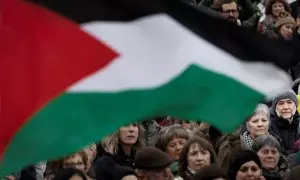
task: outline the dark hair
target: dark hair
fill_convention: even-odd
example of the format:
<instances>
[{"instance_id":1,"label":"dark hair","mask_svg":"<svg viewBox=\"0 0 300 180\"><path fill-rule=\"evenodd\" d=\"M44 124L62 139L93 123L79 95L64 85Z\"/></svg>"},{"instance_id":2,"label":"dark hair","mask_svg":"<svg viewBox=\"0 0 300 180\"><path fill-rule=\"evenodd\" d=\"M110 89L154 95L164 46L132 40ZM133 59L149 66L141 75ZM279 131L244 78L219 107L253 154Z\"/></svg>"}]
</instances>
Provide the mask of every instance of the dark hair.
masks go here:
<instances>
[{"instance_id":1,"label":"dark hair","mask_svg":"<svg viewBox=\"0 0 300 180\"><path fill-rule=\"evenodd\" d=\"M51 162L50 162L49 166L53 169L53 172L57 172L61 170L62 168L63 170L63 165L64 161L70 158L75 155L79 154L82 158L85 168L85 170L87 170L86 167L87 169L88 158L87 154L83 151L78 151L80 152L77 152L71 155L65 157L61 159L55 160Z\"/></svg>"},{"instance_id":2,"label":"dark hair","mask_svg":"<svg viewBox=\"0 0 300 180\"><path fill-rule=\"evenodd\" d=\"M227 179L227 175L226 171L222 168L216 165L208 165L210 166L206 166L197 171L193 177L193 180L212 180L218 178L222 178Z\"/></svg>"},{"instance_id":3,"label":"dark hair","mask_svg":"<svg viewBox=\"0 0 300 180\"><path fill-rule=\"evenodd\" d=\"M272 5L278 2L278 3L282 3L284 7L285 11L289 12L290 14L291 10L291 9L289 5L286 0L268 0L268 2L266 6L265 14L267 15L271 15L272 13Z\"/></svg>"},{"instance_id":4,"label":"dark hair","mask_svg":"<svg viewBox=\"0 0 300 180\"><path fill-rule=\"evenodd\" d=\"M254 141L252 146L252 150L257 153L259 151L263 148L263 147L268 146L276 148L279 152L282 152L282 149L279 142L276 139L276 138L271 135L264 135L257 137Z\"/></svg>"},{"instance_id":5,"label":"dark hair","mask_svg":"<svg viewBox=\"0 0 300 180\"><path fill-rule=\"evenodd\" d=\"M62 170L58 172L54 178L54 180L67 180L76 175L80 177L84 180L88 180L87 179L83 172L75 168L63 168Z\"/></svg>"},{"instance_id":6,"label":"dark hair","mask_svg":"<svg viewBox=\"0 0 300 180\"><path fill-rule=\"evenodd\" d=\"M227 4L229 4L235 2L236 4L236 0L220 0L220 8L222 8L222 5Z\"/></svg>"},{"instance_id":7,"label":"dark hair","mask_svg":"<svg viewBox=\"0 0 300 180\"><path fill-rule=\"evenodd\" d=\"M187 170L188 162L187 158L190 147L194 144L198 144L203 150L208 150L210 153L210 160L211 164L216 164L218 165L217 157L212 145L206 140L204 138L198 137L191 137L184 146L181 152L179 162L178 175L184 178L183 179L187 178L186 177L186 173L185 171Z\"/></svg>"}]
</instances>

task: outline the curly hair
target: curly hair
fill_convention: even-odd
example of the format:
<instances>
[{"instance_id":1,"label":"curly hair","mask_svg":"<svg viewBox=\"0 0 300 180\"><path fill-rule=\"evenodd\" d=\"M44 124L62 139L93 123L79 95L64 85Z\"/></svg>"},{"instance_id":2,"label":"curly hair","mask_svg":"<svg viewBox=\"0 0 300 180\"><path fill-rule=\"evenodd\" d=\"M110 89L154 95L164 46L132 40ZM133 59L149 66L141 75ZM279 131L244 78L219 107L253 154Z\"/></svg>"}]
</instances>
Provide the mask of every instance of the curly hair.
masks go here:
<instances>
[{"instance_id":1,"label":"curly hair","mask_svg":"<svg viewBox=\"0 0 300 180\"><path fill-rule=\"evenodd\" d=\"M284 7L285 11L290 13L291 11L291 9L287 1L285 0L268 0L267 3L265 13L267 15L272 15L272 5L276 3L282 3Z\"/></svg>"}]
</instances>

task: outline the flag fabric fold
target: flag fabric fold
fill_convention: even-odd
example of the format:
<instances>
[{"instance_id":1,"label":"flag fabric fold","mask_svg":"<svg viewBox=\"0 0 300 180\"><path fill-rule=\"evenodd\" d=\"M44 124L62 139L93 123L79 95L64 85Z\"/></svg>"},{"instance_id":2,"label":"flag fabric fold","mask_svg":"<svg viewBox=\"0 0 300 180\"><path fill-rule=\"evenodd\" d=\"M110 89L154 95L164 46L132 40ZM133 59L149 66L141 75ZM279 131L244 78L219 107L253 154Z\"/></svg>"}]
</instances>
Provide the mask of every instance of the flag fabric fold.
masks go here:
<instances>
[{"instance_id":1,"label":"flag fabric fold","mask_svg":"<svg viewBox=\"0 0 300 180\"><path fill-rule=\"evenodd\" d=\"M0 46L1 74L4 79L1 89L1 96L0 167L0 175L5 175L31 163L43 160L56 158L73 152L87 144L98 140L125 124L153 116L170 115L182 118L198 119L209 123L224 131L232 131L251 114L257 103L289 87L289 77L286 72L295 53L295 48L292 44L269 40L253 32L232 26L223 21L211 18L204 13L178 1L102 0L51 0L39 4L23 1L2 1L1 5ZM22 11L22 16L17 15Z\"/></svg>"}]
</instances>

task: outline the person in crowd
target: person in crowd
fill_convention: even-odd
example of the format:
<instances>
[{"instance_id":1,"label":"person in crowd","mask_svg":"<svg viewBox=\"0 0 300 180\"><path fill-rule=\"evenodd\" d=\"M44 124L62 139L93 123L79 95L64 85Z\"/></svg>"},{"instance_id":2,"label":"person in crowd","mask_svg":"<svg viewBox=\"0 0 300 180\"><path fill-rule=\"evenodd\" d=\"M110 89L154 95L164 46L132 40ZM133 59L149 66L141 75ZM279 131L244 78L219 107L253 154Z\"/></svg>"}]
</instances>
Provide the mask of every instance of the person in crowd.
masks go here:
<instances>
[{"instance_id":1,"label":"person in crowd","mask_svg":"<svg viewBox=\"0 0 300 180\"><path fill-rule=\"evenodd\" d=\"M178 177L175 178L175 180L191 180L196 171L200 169L205 166L209 165L214 164L218 165L216 154L211 144L206 140L202 138L196 137L191 137L187 142L183 148L180 156L178 172Z\"/></svg>"},{"instance_id":2,"label":"person in crowd","mask_svg":"<svg viewBox=\"0 0 300 180\"><path fill-rule=\"evenodd\" d=\"M296 35L295 31L296 29L296 24L295 20L290 14L286 12L281 12L283 13L280 13L279 17L275 24L275 28L272 32L270 29L267 33L264 33L270 38L282 40L293 40L293 39Z\"/></svg>"},{"instance_id":3,"label":"person in crowd","mask_svg":"<svg viewBox=\"0 0 300 180\"><path fill-rule=\"evenodd\" d=\"M182 128L180 124L175 124L162 128L159 132L157 138L156 147L170 155L173 158L174 162L171 167L172 172L175 176L177 174L178 164L178 160L179 160L182 149L186 142L189 138L189 135L187 131Z\"/></svg>"},{"instance_id":4,"label":"person in crowd","mask_svg":"<svg viewBox=\"0 0 300 180\"><path fill-rule=\"evenodd\" d=\"M286 155L291 153L291 150L295 142L298 140L299 136L299 115L297 111L298 100L296 94L291 90L288 91L280 94L274 98L272 102L272 106L270 112L270 117L271 121L270 132L275 135L281 138L282 140L280 143L283 150L283 154Z\"/></svg>"},{"instance_id":5,"label":"person in crowd","mask_svg":"<svg viewBox=\"0 0 300 180\"><path fill-rule=\"evenodd\" d=\"M44 176L43 175L46 169L47 162L40 162L35 164L36 176L36 180L44 180Z\"/></svg>"},{"instance_id":6,"label":"person in crowd","mask_svg":"<svg viewBox=\"0 0 300 180\"><path fill-rule=\"evenodd\" d=\"M157 135L159 131L161 128L161 126L154 120L146 120L142 121L142 124L145 130L145 145L148 147L155 147L156 139L157 139Z\"/></svg>"},{"instance_id":7,"label":"person in crowd","mask_svg":"<svg viewBox=\"0 0 300 180\"><path fill-rule=\"evenodd\" d=\"M281 14L275 25L275 30L278 37L277 39L290 40L292 40L294 36L296 28L296 24L295 20L289 13L285 12L283 13L281 13Z\"/></svg>"},{"instance_id":8,"label":"person in crowd","mask_svg":"<svg viewBox=\"0 0 300 180\"><path fill-rule=\"evenodd\" d=\"M103 168L103 163L105 164L103 157L108 157L112 159L115 163L121 166L128 166L132 168L134 168L134 156L136 151L140 148L144 146L143 129L142 127L137 124L129 124L129 125L121 127L118 131L107 137L101 142L101 146L104 152L103 152L102 156L98 157L94 162L93 166L95 171L97 171L97 166L102 166Z\"/></svg>"},{"instance_id":9,"label":"person in crowd","mask_svg":"<svg viewBox=\"0 0 300 180\"><path fill-rule=\"evenodd\" d=\"M266 179L267 180L281 180L286 177L289 171L289 169L288 165L286 161L280 152L281 147L280 146L279 142L272 136L268 135L263 135L265 136L260 136L255 140L252 148L254 152L256 152L260 159L262 166L263 175Z\"/></svg>"},{"instance_id":10,"label":"person in crowd","mask_svg":"<svg viewBox=\"0 0 300 180\"><path fill-rule=\"evenodd\" d=\"M205 166L196 172L192 179L195 180L226 180L228 179L226 171L222 168L216 165L212 164L212 165Z\"/></svg>"},{"instance_id":11,"label":"person in crowd","mask_svg":"<svg viewBox=\"0 0 300 180\"><path fill-rule=\"evenodd\" d=\"M236 131L230 134L226 134L222 136L221 137L216 143L216 144L215 148L217 153L219 162L221 167L222 167L226 170L228 170L230 161L233 155L237 152L241 151L242 150L241 148L240 133L240 129L239 127Z\"/></svg>"},{"instance_id":12,"label":"person in crowd","mask_svg":"<svg viewBox=\"0 0 300 180\"><path fill-rule=\"evenodd\" d=\"M60 170L55 176L54 180L87 180L87 179L84 173L80 170L76 168L70 167L69 168L65 168Z\"/></svg>"},{"instance_id":13,"label":"person in crowd","mask_svg":"<svg viewBox=\"0 0 300 180\"><path fill-rule=\"evenodd\" d=\"M102 159L103 162L105 162L98 165L96 171L95 169L96 179L99 180L137 180L138 178L137 174L135 173L134 169L131 168L126 166L121 166L115 163L110 157L106 156L105 155Z\"/></svg>"},{"instance_id":14,"label":"person in crowd","mask_svg":"<svg viewBox=\"0 0 300 180\"><path fill-rule=\"evenodd\" d=\"M283 180L299 180L300 176L300 166L296 166L298 167L294 167L293 170L292 168L288 176Z\"/></svg>"},{"instance_id":15,"label":"person in crowd","mask_svg":"<svg viewBox=\"0 0 300 180\"><path fill-rule=\"evenodd\" d=\"M269 107L264 104L259 104L256 108L254 114L245 122L246 130L247 131L242 132L241 137L241 145L242 149L247 149L251 150L252 148L253 143L256 138L262 135L266 135L269 134L270 118ZM276 139L280 139L278 136Z\"/></svg>"},{"instance_id":16,"label":"person in crowd","mask_svg":"<svg viewBox=\"0 0 300 180\"><path fill-rule=\"evenodd\" d=\"M88 162L88 158L86 153L84 152L86 151L80 151L78 152L73 154L65 157L59 160L54 161L50 163L50 167L54 175L54 177L56 173L65 168L75 168L81 171L85 174L87 175L88 170L87 168Z\"/></svg>"},{"instance_id":17,"label":"person in crowd","mask_svg":"<svg viewBox=\"0 0 300 180\"><path fill-rule=\"evenodd\" d=\"M173 174L171 173L170 166L172 164L173 160L168 154L164 152L157 148L151 147L145 147L147 148L143 148L137 152L135 156L136 169L137 175L138 173L139 180L173 180Z\"/></svg>"},{"instance_id":18,"label":"person in crowd","mask_svg":"<svg viewBox=\"0 0 300 180\"><path fill-rule=\"evenodd\" d=\"M264 178L262 175L262 166L260 160L258 156L255 152L248 150L244 150L236 153L232 158L230 162L228 173L228 179L231 180L264 180Z\"/></svg>"},{"instance_id":19,"label":"person in crowd","mask_svg":"<svg viewBox=\"0 0 300 180\"><path fill-rule=\"evenodd\" d=\"M221 0L220 4L221 8L221 17L225 20L232 23L236 24L237 26L241 26L249 28L256 28L260 15L256 13L250 18L248 20L244 21L239 20L239 15L238 6L235 0Z\"/></svg>"},{"instance_id":20,"label":"person in crowd","mask_svg":"<svg viewBox=\"0 0 300 180\"><path fill-rule=\"evenodd\" d=\"M200 126L199 125L196 121L184 120L182 120L179 122L184 129L191 135L195 129L196 129Z\"/></svg>"},{"instance_id":21,"label":"person in crowd","mask_svg":"<svg viewBox=\"0 0 300 180\"><path fill-rule=\"evenodd\" d=\"M275 25L279 18L281 12L286 12L290 13L291 11L290 7L286 0L268 0L267 3L265 13L265 19L261 22L259 23L258 27L258 31L264 34L269 34L275 31Z\"/></svg>"},{"instance_id":22,"label":"person in crowd","mask_svg":"<svg viewBox=\"0 0 300 180\"><path fill-rule=\"evenodd\" d=\"M194 130L192 134L195 135L200 135L198 136L203 137L209 141L213 146L214 147L216 146L216 142L222 137L223 133L221 132L216 128L205 122L201 122L199 126L195 129Z\"/></svg>"},{"instance_id":23,"label":"person in crowd","mask_svg":"<svg viewBox=\"0 0 300 180\"><path fill-rule=\"evenodd\" d=\"M290 168L292 168L298 165L300 165L299 152L300 154L300 139L296 141L291 151L291 155L290 153L286 158L286 159L288 163Z\"/></svg>"}]
</instances>

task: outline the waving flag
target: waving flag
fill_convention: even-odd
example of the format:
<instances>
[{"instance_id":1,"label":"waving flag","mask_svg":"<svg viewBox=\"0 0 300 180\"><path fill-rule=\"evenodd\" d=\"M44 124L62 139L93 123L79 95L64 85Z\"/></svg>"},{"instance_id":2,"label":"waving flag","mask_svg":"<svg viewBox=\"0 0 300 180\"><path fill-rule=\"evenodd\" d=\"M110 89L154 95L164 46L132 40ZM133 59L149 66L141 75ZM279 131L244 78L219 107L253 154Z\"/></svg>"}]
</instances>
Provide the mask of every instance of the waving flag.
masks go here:
<instances>
[{"instance_id":1,"label":"waving flag","mask_svg":"<svg viewBox=\"0 0 300 180\"><path fill-rule=\"evenodd\" d=\"M232 131L252 112L257 103L275 94L288 87L289 79L285 71L289 66L289 60L293 58L295 48L289 44L270 40L251 32L212 18L192 7L176 1L110 0L51 0L37 5L26 1L1 0L0 38L1 86L0 175L19 170L22 166L42 160L56 158L75 151L87 144L100 139L122 125L149 117L167 115L206 121L224 131Z\"/></svg>"}]
</instances>

